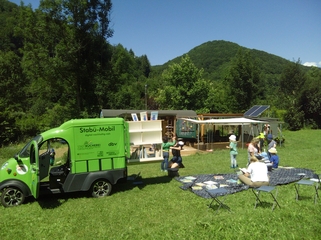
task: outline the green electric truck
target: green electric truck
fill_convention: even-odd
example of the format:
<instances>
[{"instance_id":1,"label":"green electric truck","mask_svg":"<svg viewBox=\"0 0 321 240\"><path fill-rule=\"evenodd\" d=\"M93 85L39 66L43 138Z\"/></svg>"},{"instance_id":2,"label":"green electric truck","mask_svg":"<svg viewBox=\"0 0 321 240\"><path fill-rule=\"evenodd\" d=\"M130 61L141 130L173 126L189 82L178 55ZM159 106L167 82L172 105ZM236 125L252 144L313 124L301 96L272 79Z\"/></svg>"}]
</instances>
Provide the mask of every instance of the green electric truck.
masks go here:
<instances>
[{"instance_id":1,"label":"green electric truck","mask_svg":"<svg viewBox=\"0 0 321 240\"><path fill-rule=\"evenodd\" d=\"M130 145L128 123L122 118L97 118L95 119L81 119L71 120L64 123L59 127L47 131L33 138L30 142L25 145L21 151L12 158L2 164L0 172L0 186L1 202L3 206L7 207L19 205L23 203L26 197L33 196L36 200L40 194L50 193L64 193L80 191L85 191L90 193L94 197L99 197L108 196L112 189L112 185L127 180L127 160L130 156Z\"/></svg>"}]
</instances>

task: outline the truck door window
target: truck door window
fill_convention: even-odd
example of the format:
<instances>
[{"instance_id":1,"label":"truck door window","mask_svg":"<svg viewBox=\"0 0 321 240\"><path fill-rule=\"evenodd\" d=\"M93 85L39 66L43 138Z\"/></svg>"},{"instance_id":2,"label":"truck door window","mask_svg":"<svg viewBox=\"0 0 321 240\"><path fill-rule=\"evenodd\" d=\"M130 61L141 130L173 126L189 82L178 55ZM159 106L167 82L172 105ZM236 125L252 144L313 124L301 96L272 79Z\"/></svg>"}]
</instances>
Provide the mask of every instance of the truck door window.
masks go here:
<instances>
[{"instance_id":1,"label":"truck door window","mask_svg":"<svg viewBox=\"0 0 321 240\"><path fill-rule=\"evenodd\" d=\"M53 138L55 139L50 139L42 143L40 147L39 148L39 154L40 176L40 180L45 179L49 174L51 166L52 167L64 165L68 162L68 156L69 148L67 143L64 139L58 138Z\"/></svg>"},{"instance_id":2,"label":"truck door window","mask_svg":"<svg viewBox=\"0 0 321 240\"><path fill-rule=\"evenodd\" d=\"M38 144L42 141L42 137L43 136L39 135L35 137L28 142L23 148L20 152L19 155L19 157L24 158L25 158L29 157L30 153L30 145L32 140L35 140Z\"/></svg>"}]
</instances>

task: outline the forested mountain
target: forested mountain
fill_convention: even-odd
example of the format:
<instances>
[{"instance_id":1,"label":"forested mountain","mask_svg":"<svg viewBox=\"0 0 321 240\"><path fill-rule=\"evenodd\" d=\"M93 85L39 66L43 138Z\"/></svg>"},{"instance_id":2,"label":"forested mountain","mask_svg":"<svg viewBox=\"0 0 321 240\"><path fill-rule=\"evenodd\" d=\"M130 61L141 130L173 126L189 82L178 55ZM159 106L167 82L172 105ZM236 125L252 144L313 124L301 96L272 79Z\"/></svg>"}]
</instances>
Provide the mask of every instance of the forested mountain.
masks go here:
<instances>
[{"instance_id":1,"label":"forested mountain","mask_svg":"<svg viewBox=\"0 0 321 240\"><path fill-rule=\"evenodd\" d=\"M202 44L192 49L186 53L190 58L197 68L204 70L203 77L213 80L221 80L230 66L232 60L236 55L239 50L249 51L251 55L256 61L256 63L262 72L266 77L274 79L279 77L282 72L284 68L290 61L275 55L262 51L254 49L249 49L232 42L221 40L214 41L210 41ZM173 59L162 65L158 65L151 67L155 75L159 74L167 68L171 64L175 63L179 63L182 56L180 56ZM309 68L302 65L302 71L306 72Z\"/></svg>"},{"instance_id":2,"label":"forested mountain","mask_svg":"<svg viewBox=\"0 0 321 240\"><path fill-rule=\"evenodd\" d=\"M151 66L147 55L136 56L133 49L126 49L121 44L110 45L108 40L114 33L110 26L109 12L113 9L111 0L72 1L68 0L53 1L49 0L41 1L38 9L33 10L30 6L18 6L6 0L0 0L0 145L20 140L61 124L69 119L91 117L98 117L101 108L118 109L145 109L145 99L148 109L163 110L187 109L202 113L240 113L257 104L271 105L271 116L280 118L285 121L291 130L298 130L306 124L315 128L321 128L321 72L319 68L302 67L300 61L292 62L265 52L246 48L227 41L213 41L202 44L161 66Z\"/></svg>"}]
</instances>

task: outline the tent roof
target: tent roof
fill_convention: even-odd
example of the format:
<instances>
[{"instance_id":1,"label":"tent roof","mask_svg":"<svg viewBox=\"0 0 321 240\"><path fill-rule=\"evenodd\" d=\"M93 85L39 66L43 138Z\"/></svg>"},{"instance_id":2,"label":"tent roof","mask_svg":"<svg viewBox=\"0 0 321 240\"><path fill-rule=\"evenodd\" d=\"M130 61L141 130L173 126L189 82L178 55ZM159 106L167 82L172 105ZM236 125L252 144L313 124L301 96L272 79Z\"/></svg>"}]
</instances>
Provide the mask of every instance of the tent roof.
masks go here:
<instances>
[{"instance_id":1,"label":"tent roof","mask_svg":"<svg viewBox=\"0 0 321 240\"><path fill-rule=\"evenodd\" d=\"M106 109L102 109L101 112L101 117L117 117L127 115L131 115L131 113L135 113L146 112L149 114L152 112L158 112L158 116L160 117L165 116L176 116L177 118L188 117L197 117L197 115L195 111L191 110L120 110Z\"/></svg>"},{"instance_id":2,"label":"tent roof","mask_svg":"<svg viewBox=\"0 0 321 240\"><path fill-rule=\"evenodd\" d=\"M262 124L268 123L267 121L251 120L253 119L243 118L237 118L219 119L200 120L199 120L184 118L181 119L195 123L202 124L208 124L227 125L244 125L257 124L261 123Z\"/></svg>"}]
</instances>

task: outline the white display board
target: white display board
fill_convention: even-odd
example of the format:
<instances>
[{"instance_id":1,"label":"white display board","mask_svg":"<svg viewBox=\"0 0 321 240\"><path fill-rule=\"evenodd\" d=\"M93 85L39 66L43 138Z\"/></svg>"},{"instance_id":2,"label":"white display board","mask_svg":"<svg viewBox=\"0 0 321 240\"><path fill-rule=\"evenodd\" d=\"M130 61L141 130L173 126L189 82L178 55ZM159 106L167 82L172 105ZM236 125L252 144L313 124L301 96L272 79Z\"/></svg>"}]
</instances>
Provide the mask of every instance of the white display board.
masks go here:
<instances>
[{"instance_id":1,"label":"white display board","mask_svg":"<svg viewBox=\"0 0 321 240\"><path fill-rule=\"evenodd\" d=\"M163 160L162 145L162 120L151 120L153 121L148 120L149 121L128 121L129 127L129 132L131 148L131 156L128 162L131 163L146 162L150 162Z\"/></svg>"}]
</instances>

